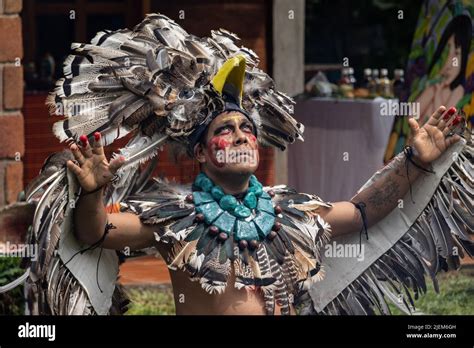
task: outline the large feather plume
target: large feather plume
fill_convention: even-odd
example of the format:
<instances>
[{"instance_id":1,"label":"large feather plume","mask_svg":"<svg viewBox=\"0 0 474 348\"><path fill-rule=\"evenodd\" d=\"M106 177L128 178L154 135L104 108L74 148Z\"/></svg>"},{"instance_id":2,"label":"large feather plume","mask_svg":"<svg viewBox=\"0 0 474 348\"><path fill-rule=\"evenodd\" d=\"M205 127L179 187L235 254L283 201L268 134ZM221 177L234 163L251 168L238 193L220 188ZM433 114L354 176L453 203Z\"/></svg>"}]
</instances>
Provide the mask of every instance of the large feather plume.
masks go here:
<instances>
[{"instance_id":1,"label":"large feather plume","mask_svg":"<svg viewBox=\"0 0 474 348\"><path fill-rule=\"evenodd\" d=\"M283 149L297 139L302 139L303 126L294 120L291 114L293 110L293 99L275 90L273 80L257 66L259 62L258 56L250 49L237 46L238 36L223 29L211 31L211 37L200 38L189 34L172 20L161 14L150 14L132 30L100 31L89 44L72 43L72 53L64 62L64 77L57 81L56 87L47 100L51 114L64 115L66 119L54 123L53 132L62 141L77 141L82 134L92 137L96 131L101 132L103 145L107 145L134 131L134 136L121 152L128 164L118 173L121 179L116 188L123 187L139 165L157 154L157 149L167 141L173 140L173 144L186 146L188 135L213 112L222 109L224 104L219 93L215 91L210 81L226 60L237 55L243 55L247 62L242 105L253 118L258 128L260 142Z\"/></svg>"}]
</instances>

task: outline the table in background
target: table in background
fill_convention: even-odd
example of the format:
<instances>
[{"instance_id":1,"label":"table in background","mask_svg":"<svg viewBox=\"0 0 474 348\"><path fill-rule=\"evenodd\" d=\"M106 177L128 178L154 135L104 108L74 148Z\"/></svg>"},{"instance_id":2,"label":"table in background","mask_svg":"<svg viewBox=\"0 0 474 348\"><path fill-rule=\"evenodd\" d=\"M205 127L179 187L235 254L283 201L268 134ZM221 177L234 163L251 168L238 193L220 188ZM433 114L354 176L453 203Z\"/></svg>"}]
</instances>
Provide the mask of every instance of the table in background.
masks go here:
<instances>
[{"instance_id":1,"label":"table in background","mask_svg":"<svg viewBox=\"0 0 474 348\"><path fill-rule=\"evenodd\" d=\"M322 98L315 98L302 101L298 101L295 110L295 116L297 120L305 125L304 142L298 141L288 147L288 170L289 186L300 192L312 193L328 201L349 200L371 175L383 166L383 157L388 141L393 122L393 116L381 116L381 105L389 100L379 98L372 100L357 100ZM346 152L348 156L348 161L343 160Z\"/></svg>"}]
</instances>

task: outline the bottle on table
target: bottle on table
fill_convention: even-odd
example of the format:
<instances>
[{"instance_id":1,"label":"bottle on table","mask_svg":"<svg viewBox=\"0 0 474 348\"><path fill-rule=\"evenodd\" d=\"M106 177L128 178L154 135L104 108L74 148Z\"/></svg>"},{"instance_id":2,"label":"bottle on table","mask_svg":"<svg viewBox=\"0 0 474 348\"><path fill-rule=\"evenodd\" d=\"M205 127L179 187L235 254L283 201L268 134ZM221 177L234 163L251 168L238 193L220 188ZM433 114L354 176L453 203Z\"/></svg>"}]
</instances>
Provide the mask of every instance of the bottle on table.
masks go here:
<instances>
[{"instance_id":1,"label":"bottle on table","mask_svg":"<svg viewBox=\"0 0 474 348\"><path fill-rule=\"evenodd\" d=\"M395 69L394 72L394 77L392 85L392 92L393 96L399 100L401 100L404 88L404 82L405 84L404 77L404 73L403 69Z\"/></svg>"},{"instance_id":2,"label":"bottle on table","mask_svg":"<svg viewBox=\"0 0 474 348\"><path fill-rule=\"evenodd\" d=\"M388 77L388 70L384 68L382 68L380 72L379 87L379 95L385 98L391 98L391 85L390 81Z\"/></svg>"},{"instance_id":3,"label":"bottle on table","mask_svg":"<svg viewBox=\"0 0 474 348\"><path fill-rule=\"evenodd\" d=\"M354 98L354 87L351 81L350 73L350 69L348 68L343 68L341 71L341 78L339 81L339 91L342 96L346 98Z\"/></svg>"},{"instance_id":4,"label":"bottle on table","mask_svg":"<svg viewBox=\"0 0 474 348\"><path fill-rule=\"evenodd\" d=\"M347 70L349 82L352 87L355 87L356 83L356 80L354 76L354 69L352 67L348 67Z\"/></svg>"},{"instance_id":5,"label":"bottle on table","mask_svg":"<svg viewBox=\"0 0 474 348\"><path fill-rule=\"evenodd\" d=\"M379 95L378 93L380 80L379 79L379 70L377 69L372 69L372 81L370 85L369 92L369 94L373 97L375 97Z\"/></svg>"},{"instance_id":6,"label":"bottle on table","mask_svg":"<svg viewBox=\"0 0 474 348\"><path fill-rule=\"evenodd\" d=\"M364 70L364 77L361 86L363 88L369 89L370 88L370 84L372 80L372 69L368 68L367 68L365 69Z\"/></svg>"},{"instance_id":7,"label":"bottle on table","mask_svg":"<svg viewBox=\"0 0 474 348\"><path fill-rule=\"evenodd\" d=\"M349 72L348 68L342 68L341 71L341 77L339 81L339 85L346 85L350 84Z\"/></svg>"}]
</instances>

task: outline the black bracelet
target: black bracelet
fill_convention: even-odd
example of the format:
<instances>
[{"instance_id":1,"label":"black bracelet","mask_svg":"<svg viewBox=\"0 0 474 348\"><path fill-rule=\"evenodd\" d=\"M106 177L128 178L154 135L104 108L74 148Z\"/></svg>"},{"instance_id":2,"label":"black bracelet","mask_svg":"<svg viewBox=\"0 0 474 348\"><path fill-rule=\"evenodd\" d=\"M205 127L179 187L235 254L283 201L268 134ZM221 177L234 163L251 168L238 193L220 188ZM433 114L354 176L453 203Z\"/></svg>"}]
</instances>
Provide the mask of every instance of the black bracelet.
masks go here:
<instances>
[{"instance_id":1,"label":"black bracelet","mask_svg":"<svg viewBox=\"0 0 474 348\"><path fill-rule=\"evenodd\" d=\"M362 244L362 235L364 231L366 236L367 241L369 239L368 234L368 223L365 208L366 208L366 204L364 202L360 202L356 203L351 201L350 203L351 203L359 210L363 224L363 225L360 231L359 242L360 248Z\"/></svg>"},{"instance_id":2,"label":"black bracelet","mask_svg":"<svg viewBox=\"0 0 474 348\"><path fill-rule=\"evenodd\" d=\"M99 187L94 190L89 192L85 191L82 188L81 191L80 196L83 196L98 192L99 191L103 189L106 185L103 185Z\"/></svg>"},{"instance_id":3,"label":"black bracelet","mask_svg":"<svg viewBox=\"0 0 474 348\"><path fill-rule=\"evenodd\" d=\"M78 254L82 254L86 252L86 251L93 250L100 246L103 242L108 234L110 229L116 229L117 227L111 223L107 221L105 226L103 235L102 236L98 241L91 245L85 248L80 250L73 255L65 264L66 265Z\"/></svg>"},{"instance_id":4,"label":"black bracelet","mask_svg":"<svg viewBox=\"0 0 474 348\"><path fill-rule=\"evenodd\" d=\"M427 169L420 166L414 162L412 158L413 156L413 148L410 146L405 146L404 149L404 153L406 157L405 165L407 178L409 185L410 198L411 198L413 204L415 204L415 202L413 199L411 181L410 183L409 174L408 161L410 161L414 166L423 171L428 173L435 174L435 172L431 169Z\"/></svg>"},{"instance_id":5,"label":"black bracelet","mask_svg":"<svg viewBox=\"0 0 474 348\"><path fill-rule=\"evenodd\" d=\"M101 258L103 247L102 249L102 244L104 241L107 235L111 229L116 229L117 227L111 223L107 221L105 226L103 235L102 236L98 241L91 245L87 247L76 252L76 253L72 255L68 261L64 263L65 266L74 258L79 254L83 254L87 251L96 249L100 246L101 247L97 263L96 270L96 281L100 292L102 293L103 291L100 286L98 276L99 269L99 265Z\"/></svg>"},{"instance_id":6,"label":"black bracelet","mask_svg":"<svg viewBox=\"0 0 474 348\"><path fill-rule=\"evenodd\" d=\"M413 148L410 146L405 146L404 149L404 153L407 159L408 160L416 167L421 170L428 173L434 174L435 172L431 169L427 169L419 165L415 162L413 160Z\"/></svg>"}]
</instances>

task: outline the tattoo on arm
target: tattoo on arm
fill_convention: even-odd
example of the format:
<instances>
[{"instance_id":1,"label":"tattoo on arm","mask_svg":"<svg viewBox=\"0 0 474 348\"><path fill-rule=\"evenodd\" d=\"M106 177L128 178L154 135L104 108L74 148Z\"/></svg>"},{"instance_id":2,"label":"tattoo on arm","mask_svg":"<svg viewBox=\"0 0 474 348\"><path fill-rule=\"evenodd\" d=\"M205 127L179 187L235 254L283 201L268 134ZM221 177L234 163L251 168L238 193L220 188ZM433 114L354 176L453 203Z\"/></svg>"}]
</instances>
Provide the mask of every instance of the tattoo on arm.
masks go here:
<instances>
[{"instance_id":1,"label":"tattoo on arm","mask_svg":"<svg viewBox=\"0 0 474 348\"><path fill-rule=\"evenodd\" d=\"M400 166L396 166L395 169L394 173L398 176L401 177L406 178L406 170L404 166L398 165Z\"/></svg>"},{"instance_id":2,"label":"tattoo on arm","mask_svg":"<svg viewBox=\"0 0 474 348\"><path fill-rule=\"evenodd\" d=\"M366 213L369 225L373 225L393 210L408 191L412 182L417 179L420 172L410 165L408 166L409 174L407 177L406 156L402 153L397 156L376 174L370 185L366 185L363 190L361 190L350 200L355 201L361 201L366 202L367 206Z\"/></svg>"},{"instance_id":3,"label":"tattoo on arm","mask_svg":"<svg viewBox=\"0 0 474 348\"><path fill-rule=\"evenodd\" d=\"M373 207L378 208L389 205L392 205L394 201L395 201L401 197L399 186L391 176L388 176L383 186L384 187L374 187L373 190L368 199L368 201Z\"/></svg>"}]
</instances>

